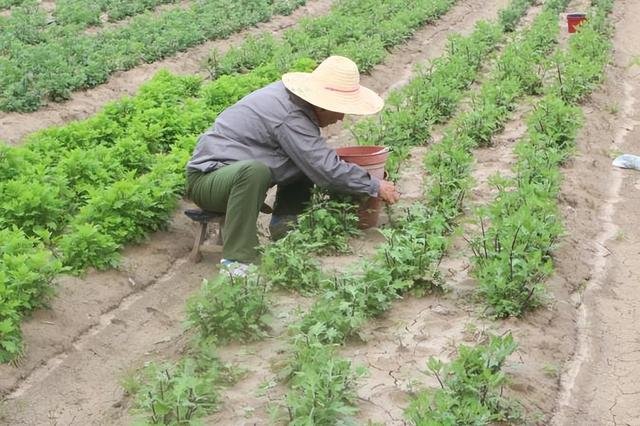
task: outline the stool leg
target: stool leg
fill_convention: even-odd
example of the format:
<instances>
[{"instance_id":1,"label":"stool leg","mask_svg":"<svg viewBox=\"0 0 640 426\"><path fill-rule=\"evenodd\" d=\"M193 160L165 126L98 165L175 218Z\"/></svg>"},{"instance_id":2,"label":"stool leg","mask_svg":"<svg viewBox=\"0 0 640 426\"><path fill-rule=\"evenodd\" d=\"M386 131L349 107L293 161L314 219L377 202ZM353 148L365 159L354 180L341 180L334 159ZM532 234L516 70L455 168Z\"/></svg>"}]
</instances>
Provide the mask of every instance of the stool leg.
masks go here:
<instances>
[{"instance_id":1,"label":"stool leg","mask_svg":"<svg viewBox=\"0 0 640 426\"><path fill-rule=\"evenodd\" d=\"M190 255L190 259L193 263L197 263L201 261L202 257L200 251L200 247L204 241L206 236L207 226L206 222L201 224L200 233L196 235L196 237L192 251Z\"/></svg>"},{"instance_id":2,"label":"stool leg","mask_svg":"<svg viewBox=\"0 0 640 426\"><path fill-rule=\"evenodd\" d=\"M216 243L217 245L222 246L223 244L223 229L224 221L219 221L221 222L218 222L217 230Z\"/></svg>"}]
</instances>

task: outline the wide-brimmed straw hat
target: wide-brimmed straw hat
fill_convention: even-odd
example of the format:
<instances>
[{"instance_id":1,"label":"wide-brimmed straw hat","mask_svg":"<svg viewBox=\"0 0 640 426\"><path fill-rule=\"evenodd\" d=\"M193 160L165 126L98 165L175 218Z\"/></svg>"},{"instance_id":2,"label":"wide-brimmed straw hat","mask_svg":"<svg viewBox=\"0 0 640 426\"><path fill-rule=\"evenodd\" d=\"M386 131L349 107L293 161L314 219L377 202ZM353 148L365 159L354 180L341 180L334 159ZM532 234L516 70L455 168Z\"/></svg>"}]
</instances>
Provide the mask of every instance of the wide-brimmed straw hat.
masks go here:
<instances>
[{"instance_id":1,"label":"wide-brimmed straw hat","mask_svg":"<svg viewBox=\"0 0 640 426\"><path fill-rule=\"evenodd\" d=\"M312 73L293 72L284 74L282 80L286 88L301 98L315 106L331 111L348 114L363 115L378 113L384 105L383 99L371 90L360 85L360 75L356 64L348 58L337 56L331 56L323 61Z\"/></svg>"}]
</instances>

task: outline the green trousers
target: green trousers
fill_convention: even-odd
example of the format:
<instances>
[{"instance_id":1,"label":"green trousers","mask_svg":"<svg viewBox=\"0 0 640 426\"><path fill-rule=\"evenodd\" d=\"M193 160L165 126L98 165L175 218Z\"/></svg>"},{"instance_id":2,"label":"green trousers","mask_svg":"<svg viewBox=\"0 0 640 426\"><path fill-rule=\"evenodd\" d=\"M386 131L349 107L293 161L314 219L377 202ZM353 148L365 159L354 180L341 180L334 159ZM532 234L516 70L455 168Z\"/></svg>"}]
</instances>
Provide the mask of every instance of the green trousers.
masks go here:
<instances>
[{"instance_id":1,"label":"green trousers","mask_svg":"<svg viewBox=\"0 0 640 426\"><path fill-rule=\"evenodd\" d=\"M258 241L256 223L260 209L265 199L267 191L271 184L271 173L268 167L259 161L239 161L209 173L205 173L191 169L187 169L187 197L202 209L226 214L223 232L223 258L247 263L256 262Z\"/></svg>"},{"instance_id":2,"label":"green trousers","mask_svg":"<svg viewBox=\"0 0 640 426\"><path fill-rule=\"evenodd\" d=\"M226 215L223 233L223 258L246 263L256 262L258 255L257 219L268 189L272 185L270 169L259 161L246 160L236 162L212 172L206 173L191 169L187 169L187 197L204 210L222 213ZM273 216L283 216L296 215L302 212L311 195L312 182L304 177L286 185L278 185L273 212Z\"/></svg>"}]
</instances>

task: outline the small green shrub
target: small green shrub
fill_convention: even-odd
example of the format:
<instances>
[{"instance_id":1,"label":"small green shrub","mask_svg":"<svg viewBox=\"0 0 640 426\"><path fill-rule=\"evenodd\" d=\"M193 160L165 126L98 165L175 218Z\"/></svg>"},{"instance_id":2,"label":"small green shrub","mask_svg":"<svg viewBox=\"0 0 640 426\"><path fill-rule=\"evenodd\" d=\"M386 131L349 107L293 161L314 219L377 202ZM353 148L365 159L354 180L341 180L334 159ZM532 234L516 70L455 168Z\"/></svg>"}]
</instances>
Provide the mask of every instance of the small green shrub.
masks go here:
<instances>
[{"instance_id":1,"label":"small green shrub","mask_svg":"<svg viewBox=\"0 0 640 426\"><path fill-rule=\"evenodd\" d=\"M496 422L512 422L521 419L521 415L515 404L503 396L504 385L508 383L507 377L501 370L508 356L516 350L517 346L510 334L504 337L491 337L489 344L471 348L463 345L458 348L458 357L447 364L431 356L426 366L436 377L441 387L440 389L422 391L417 394L406 411L407 418L411 424L418 426L443 426L484 425Z\"/></svg>"},{"instance_id":2,"label":"small green shrub","mask_svg":"<svg viewBox=\"0 0 640 426\"><path fill-rule=\"evenodd\" d=\"M187 306L187 316L190 325L195 327L204 338L212 337L221 340L237 340L244 341L251 340L264 336L268 326L268 315L271 302L268 295L270 288L269 283L254 270L243 277L235 276L223 270L217 278L211 281L205 280L199 293L189 300Z\"/></svg>"}]
</instances>

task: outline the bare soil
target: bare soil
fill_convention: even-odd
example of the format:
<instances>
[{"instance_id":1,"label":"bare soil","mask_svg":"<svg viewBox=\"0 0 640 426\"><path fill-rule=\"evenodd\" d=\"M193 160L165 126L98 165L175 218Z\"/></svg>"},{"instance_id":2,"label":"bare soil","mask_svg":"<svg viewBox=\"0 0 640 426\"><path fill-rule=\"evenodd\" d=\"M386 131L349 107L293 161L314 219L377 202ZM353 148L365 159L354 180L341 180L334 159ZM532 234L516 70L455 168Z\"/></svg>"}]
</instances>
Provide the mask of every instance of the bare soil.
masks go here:
<instances>
[{"instance_id":1,"label":"bare soil","mask_svg":"<svg viewBox=\"0 0 640 426\"><path fill-rule=\"evenodd\" d=\"M637 336L638 274L640 191L640 172L612 169L610 154L615 150L639 154L640 118L638 111L640 66L628 64L640 55L640 34L634 26L640 16L640 4L631 0L617 0L616 10L615 62L608 71L606 84L585 104L586 124L578 139L578 154L563 170L565 178L560 198L567 233L556 255L557 274L549 281L550 299L547 306L521 320L493 321L484 318L473 296L475 284L468 274L469 249L457 238L440 268L451 291L422 298L409 297L396 303L384 317L367 324L362 333L366 341L346 344L341 354L370 368L370 375L361 381L359 421L373 420L388 425L402 425L409 393L425 386L438 385L425 370L425 361L432 355L448 360L459 343L476 344L488 334L511 331L521 346L507 367L514 380L507 391L522 401L532 423L564 425L639 425L640 341ZM185 299L199 288L201 281L214 275L219 254L205 246L203 262L194 265L186 261L196 228L178 211L166 231L153 234L146 243L126 249L120 270L88 273L84 278L62 277L51 309L38 311L23 326L28 353L18 366L0 365L0 425L128 425L132 419L120 380L148 360L178 358L189 336L183 324ZM224 391L221 411L205 419L205 424L228 425L269 424L268 406L280 400L286 390L277 380L277 372L288 355L286 325L311 304L311 299L283 293L275 294L273 337L251 344L220 347L220 357L247 371L239 383ZM475 20L493 18L506 1L463 0L439 21L419 31L408 43L393 51L388 60L362 79L364 84L382 93L407 82L415 64L441 55L449 32L470 33ZM514 158L510 149L525 130L522 118L529 108L524 103L491 148L477 150L474 176L478 184L470 195L469 208L494 196L486 179L498 170L507 175ZM29 118L19 118L15 141L34 129L68 121L74 104L81 119L96 111L105 101L133 91L158 68L152 65L131 71L145 75L129 86L124 76L119 88L113 80L103 88L103 97L86 92L48 115L43 110L29 116L51 121L26 129ZM421 197L422 157L428 148L416 148L398 184L407 204ZM343 269L370 255L383 239L372 229L354 243L354 255L321 259L327 269ZM165 64L180 72L197 72L199 54L192 52L182 66L176 57ZM327 133L334 145L348 142L344 131L336 126ZM319 13L329 7L330 1L317 1L306 6ZM282 19L292 25L301 13ZM0 116L5 133L8 116ZM224 44L238 42L240 35ZM198 51L206 54L211 46Z\"/></svg>"}]
</instances>

